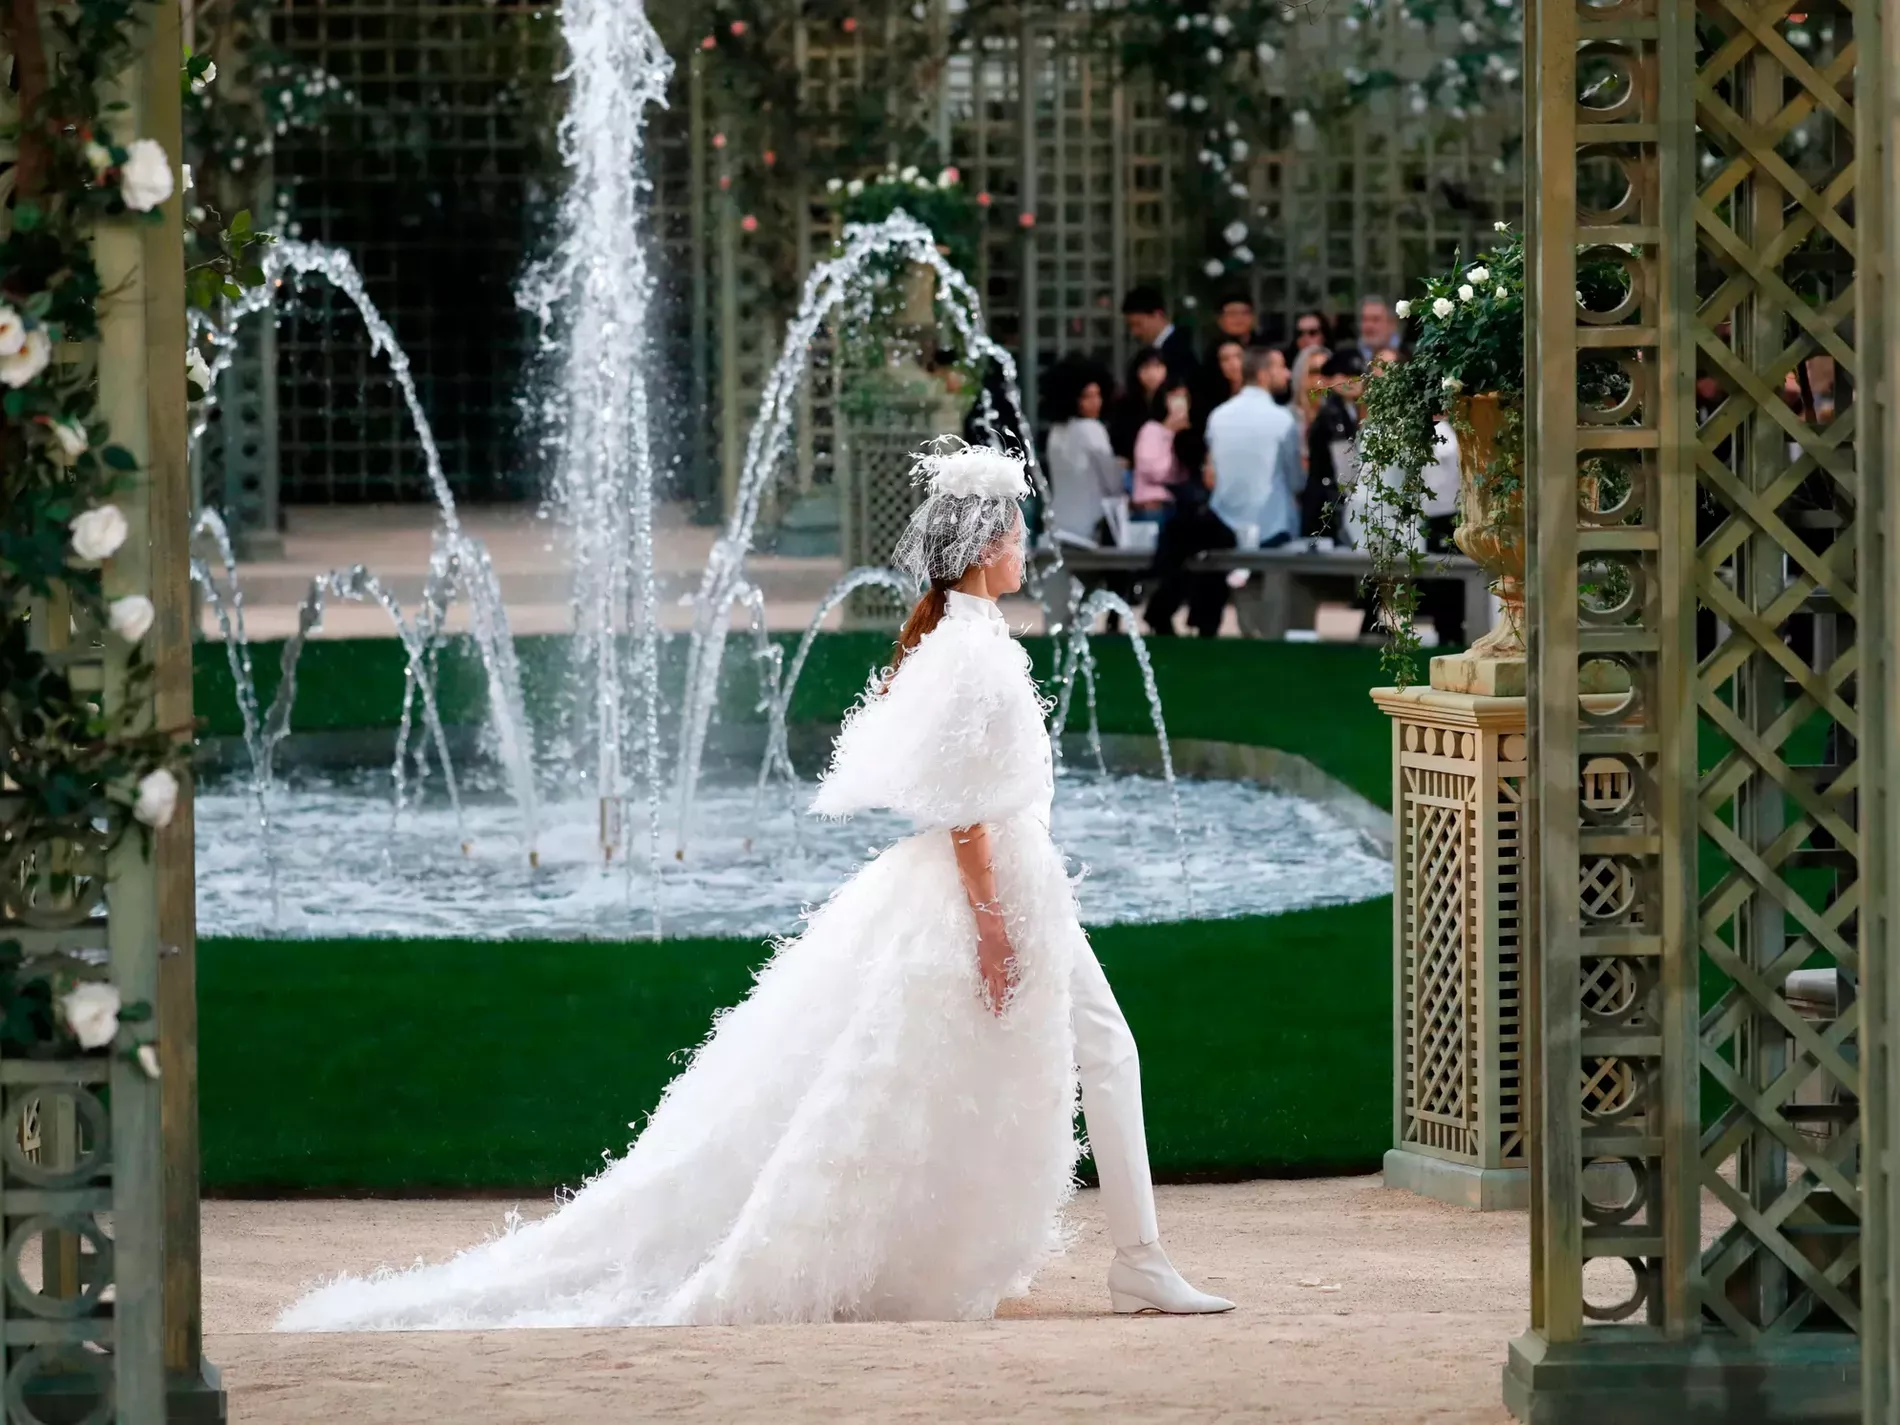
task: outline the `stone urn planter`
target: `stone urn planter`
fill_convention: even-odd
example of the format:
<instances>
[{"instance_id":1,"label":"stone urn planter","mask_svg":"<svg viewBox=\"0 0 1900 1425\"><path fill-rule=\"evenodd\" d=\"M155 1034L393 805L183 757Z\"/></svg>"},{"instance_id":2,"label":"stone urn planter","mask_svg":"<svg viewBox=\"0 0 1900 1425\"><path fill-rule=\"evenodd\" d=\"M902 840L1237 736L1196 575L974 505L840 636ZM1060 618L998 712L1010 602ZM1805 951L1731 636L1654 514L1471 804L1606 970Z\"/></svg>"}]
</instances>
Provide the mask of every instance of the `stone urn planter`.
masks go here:
<instances>
[{"instance_id":1,"label":"stone urn planter","mask_svg":"<svg viewBox=\"0 0 1900 1425\"><path fill-rule=\"evenodd\" d=\"M1458 438L1460 466L1460 522L1453 535L1456 546L1486 572L1502 607L1498 624L1463 653L1433 659L1431 680L1434 689L1491 696L1522 696L1525 690L1524 599L1525 556L1524 479L1521 456L1500 468L1498 452L1499 431L1511 410L1496 392L1456 398L1452 418ZM1499 491L1500 476L1512 477L1507 490Z\"/></svg>"}]
</instances>

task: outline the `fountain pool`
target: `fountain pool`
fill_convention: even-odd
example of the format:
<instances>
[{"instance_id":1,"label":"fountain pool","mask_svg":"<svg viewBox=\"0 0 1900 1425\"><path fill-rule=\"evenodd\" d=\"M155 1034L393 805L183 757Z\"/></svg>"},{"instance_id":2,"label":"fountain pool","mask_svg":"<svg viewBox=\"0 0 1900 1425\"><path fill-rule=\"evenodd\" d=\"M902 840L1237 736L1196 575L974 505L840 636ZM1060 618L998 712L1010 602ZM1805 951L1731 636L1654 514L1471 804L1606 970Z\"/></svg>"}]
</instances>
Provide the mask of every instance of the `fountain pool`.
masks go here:
<instances>
[{"instance_id":1,"label":"fountain pool","mask_svg":"<svg viewBox=\"0 0 1900 1425\"><path fill-rule=\"evenodd\" d=\"M538 868L523 863L513 805L505 796L464 790L460 823L443 797L412 808L392 823L386 772L286 778L272 801L278 840L278 914L273 920L269 880L255 843L255 804L247 785L236 779L204 785L196 800L201 935L633 939L649 932L647 848L629 846L632 864L601 865L594 801L548 805ZM1182 855L1199 905L1230 915L1262 914L1363 900L1390 892L1390 866L1359 833L1313 802L1246 782L1183 780L1179 784L1183 846L1178 849L1163 782L1139 776L1069 771L1059 782L1052 829L1078 875L1082 918L1091 925L1184 917ZM687 860L662 859L669 936L765 936L796 931L801 908L822 902L872 850L908 833L906 824L886 814L831 824L803 814L814 787L773 782L760 794L752 777L708 778L700 793L701 826Z\"/></svg>"}]
</instances>

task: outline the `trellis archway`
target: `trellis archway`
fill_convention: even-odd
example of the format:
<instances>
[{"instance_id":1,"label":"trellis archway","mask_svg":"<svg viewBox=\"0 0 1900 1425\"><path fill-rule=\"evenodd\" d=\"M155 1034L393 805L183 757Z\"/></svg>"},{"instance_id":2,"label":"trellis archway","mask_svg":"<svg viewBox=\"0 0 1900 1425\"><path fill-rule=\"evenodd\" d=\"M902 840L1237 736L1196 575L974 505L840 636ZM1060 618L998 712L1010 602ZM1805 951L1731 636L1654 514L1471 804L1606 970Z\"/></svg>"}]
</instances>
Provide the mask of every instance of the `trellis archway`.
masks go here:
<instances>
[{"instance_id":1,"label":"trellis archway","mask_svg":"<svg viewBox=\"0 0 1900 1425\"><path fill-rule=\"evenodd\" d=\"M1894 859L1896 520L1891 492L1893 312L1879 269L1891 243L1893 5L1802 6L1779 0L1536 0L1528 29L1531 298L1531 855L1537 889L1529 968L1533 1141L1531 1330L1512 1345L1504 1395L1520 1418L1540 1420L1859 1420L1863 1342L1870 1420L1892 1420L1891 1215L1891 903ZM1577 255L1595 247L1625 265L1630 297L1613 313L1581 312L1574 296ZM1581 409L1573 393L1580 349L1616 353L1629 377L1629 395L1610 409ZM1584 798L1582 768L1605 758L1630 769L1631 795L1611 807ZM1580 679L1609 670L1626 677L1631 694L1612 712L1579 703ZM1612 470L1630 493L1608 509L1579 489ZM1628 1172L1585 1175L1606 1160Z\"/></svg>"}]
</instances>

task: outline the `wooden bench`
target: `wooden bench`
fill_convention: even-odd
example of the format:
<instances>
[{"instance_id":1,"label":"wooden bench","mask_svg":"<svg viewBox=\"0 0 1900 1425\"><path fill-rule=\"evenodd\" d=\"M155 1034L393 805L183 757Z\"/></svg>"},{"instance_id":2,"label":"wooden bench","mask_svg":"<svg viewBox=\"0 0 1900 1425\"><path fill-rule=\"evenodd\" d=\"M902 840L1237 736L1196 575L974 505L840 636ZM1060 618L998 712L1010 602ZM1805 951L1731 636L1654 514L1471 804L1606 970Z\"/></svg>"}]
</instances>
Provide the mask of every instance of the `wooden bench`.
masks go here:
<instances>
[{"instance_id":1,"label":"wooden bench","mask_svg":"<svg viewBox=\"0 0 1900 1425\"><path fill-rule=\"evenodd\" d=\"M1358 550L1315 550L1299 542L1273 549L1207 551L1189 562L1188 568L1213 572L1246 571L1255 576L1233 595L1242 633L1252 638L1283 639L1289 629L1313 627L1320 602L1353 602L1359 597L1361 584L1373 569L1370 555ZM1494 607L1485 573L1464 555L1426 555L1425 578L1454 580L1462 585L1466 639L1475 639L1492 627ZM1072 574L1146 575L1153 563L1152 552L1106 547L1063 546L1063 563ZM1045 567L1053 561L1045 549L1035 556Z\"/></svg>"}]
</instances>

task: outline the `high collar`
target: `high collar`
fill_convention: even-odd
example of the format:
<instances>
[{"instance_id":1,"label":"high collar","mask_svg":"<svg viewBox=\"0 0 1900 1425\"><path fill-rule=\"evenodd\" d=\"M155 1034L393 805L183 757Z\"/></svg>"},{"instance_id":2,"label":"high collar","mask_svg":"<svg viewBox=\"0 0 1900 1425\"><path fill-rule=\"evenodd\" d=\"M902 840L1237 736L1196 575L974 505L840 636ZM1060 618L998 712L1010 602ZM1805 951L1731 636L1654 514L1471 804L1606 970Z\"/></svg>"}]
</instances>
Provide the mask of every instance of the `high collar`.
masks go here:
<instances>
[{"instance_id":1,"label":"high collar","mask_svg":"<svg viewBox=\"0 0 1900 1425\"><path fill-rule=\"evenodd\" d=\"M1001 627L1005 622L1002 611L993 600L971 595L955 590L949 590L946 599L946 616L993 622Z\"/></svg>"}]
</instances>

